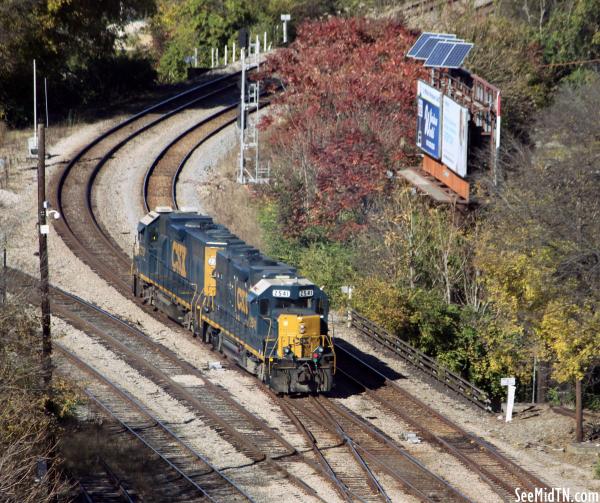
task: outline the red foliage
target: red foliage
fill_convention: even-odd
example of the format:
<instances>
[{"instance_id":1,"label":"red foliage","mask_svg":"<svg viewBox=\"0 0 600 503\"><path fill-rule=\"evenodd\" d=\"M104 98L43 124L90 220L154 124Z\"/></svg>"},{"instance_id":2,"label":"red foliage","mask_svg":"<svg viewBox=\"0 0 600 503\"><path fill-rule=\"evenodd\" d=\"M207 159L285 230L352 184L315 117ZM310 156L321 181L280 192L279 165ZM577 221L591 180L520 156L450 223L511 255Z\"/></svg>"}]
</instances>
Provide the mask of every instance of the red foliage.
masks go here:
<instances>
[{"instance_id":1,"label":"red foliage","mask_svg":"<svg viewBox=\"0 0 600 503\"><path fill-rule=\"evenodd\" d=\"M386 189L386 172L415 162L414 138L416 123L416 80L425 76L421 63L404 57L416 35L397 22L375 20L331 18L325 21L307 22L299 28L297 38L290 48L279 52L268 60L267 71L279 75L285 85L285 90L277 100L280 117L263 125L268 131L269 152L276 178L271 187L283 208L284 227L293 235L301 235L310 227L317 226L325 229L332 238L343 239L358 226L370 199Z\"/></svg>"}]
</instances>

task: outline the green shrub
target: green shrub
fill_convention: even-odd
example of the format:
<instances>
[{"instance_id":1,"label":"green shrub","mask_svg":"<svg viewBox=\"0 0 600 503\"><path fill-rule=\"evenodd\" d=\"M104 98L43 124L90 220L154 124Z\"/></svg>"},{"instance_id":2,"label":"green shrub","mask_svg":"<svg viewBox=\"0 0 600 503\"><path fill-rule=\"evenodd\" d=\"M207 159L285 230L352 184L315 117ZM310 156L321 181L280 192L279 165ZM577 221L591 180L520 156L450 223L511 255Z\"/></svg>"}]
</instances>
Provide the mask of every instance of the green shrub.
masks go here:
<instances>
[{"instance_id":1,"label":"green shrub","mask_svg":"<svg viewBox=\"0 0 600 503\"><path fill-rule=\"evenodd\" d=\"M549 388L547 392L547 396L548 402L552 405L560 405L561 402L559 393L557 389L557 388L552 387L554 388Z\"/></svg>"}]
</instances>

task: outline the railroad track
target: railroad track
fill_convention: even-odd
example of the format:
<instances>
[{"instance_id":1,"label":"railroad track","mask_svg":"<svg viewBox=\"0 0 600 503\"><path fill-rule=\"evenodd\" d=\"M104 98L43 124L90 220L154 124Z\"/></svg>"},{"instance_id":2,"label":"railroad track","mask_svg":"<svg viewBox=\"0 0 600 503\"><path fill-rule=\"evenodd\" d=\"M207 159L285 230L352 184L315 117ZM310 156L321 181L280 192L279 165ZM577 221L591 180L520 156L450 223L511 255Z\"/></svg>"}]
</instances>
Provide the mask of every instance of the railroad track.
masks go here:
<instances>
[{"instance_id":1,"label":"railroad track","mask_svg":"<svg viewBox=\"0 0 600 503\"><path fill-rule=\"evenodd\" d=\"M359 391L365 393L393 416L408 424L426 440L436 444L456 458L460 462L479 475L489 484L496 493L506 501L513 501L516 487L532 491L536 488L547 488L546 484L536 476L520 467L489 443L463 429L417 398L403 389L386 377L385 373L375 368L356 355L349 346L338 339L336 347L338 365L337 370L338 385L342 384L349 389L355 388Z\"/></svg>"},{"instance_id":2,"label":"railroad track","mask_svg":"<svg viewBox=\"0 0 600 503\"><path fill-rule=\"evenodd\" d=\"M574 419L576 418L576 414L575 410L566 407L561 405L557 406L551 406L551 410L556 413L570 418ZM583 411L583 415L584 421L594 422L595 421L600 421L600 413L596 412L588 411Z\"/></svg>"},{"instance_id":3,"label":"railroad track","mask_svg":"<svg viewBox=\"0 0 600 503\"><path fill-rule=\"evenodd\" d=\"M208 82L195 91L198 95L188 94L184 97L176 97L144 111L105 133L78 154L56 179L52 191L55 204L64 217L57 227L63 239L74 253L121 293L129 296L130 284L130 259L98 221L95 216L92 195L93 183L99 171L109 158L128 141L169 117L210 96L215 96L222 87L233 86L234 77L222 77L218 82ZM176 203L176 181L183 159L175 164L171 158L168 163L165 158L164 167L170 166L171 173L161 174L162 178L154 187L149 180L144 190L144 196L151 197L157 186L162 188L162 194L155 197L168 197ZM211 133L208 121L181 138L181 148L170 149L180 155L187 148L193 148ZM225 111L214 128L221 129L227 120ZM493 477L483 477L496 488L502 485ZM160 158L152 169L155 176L162 168ZM166 380L167 389L172 390L174 385ZM464 455L465 449L454 450ZM488 471L477 467L476 472ZM160 316L161 321L165 321L165 317ZM155 202L149 201L151 207ZM120 347L119 354L124 352ZM231 438L236 437L230 432Z\"/></svg>"},{"instance_id":4,"label":"railroad track","mask_svg":"<svg viewBox=\"0 0 600 503\"><path fill-rule=\"evenodd\" d=\"M94 474L79 479L78 483L82 497L86 503L134 503L139 501L137 495L128 488L123 480L122 481L102 458L98 459L99 471Z\"/></svg>"},{"instance_id":5,"label":"railroad track","mask_svg":"<svg viewBox=\"0 0 600 503\"><path fill-rule=\"evenodd\" d=\"M112 381L102 375L62 345L54 343L62 358L55 359L61 372L77 382L86 382L86 395L110 417L115 420L164 462L167 470L174 472L178 477L172 479L171 494L176 501L249 502L254 501L239 485L231 480L223 471L216 468L199 453L189 445L185 438L177 433L175 425L168 425L154 415L138 401ZM114 482L108 487L95 487L93 501L112 501ZM116 501L127 501L128 493L122 491L117 494L121 499ZM92 497L84 479L83 486Z\"/></svg>"},{"instance_id":6,"label":"railroad track","mask_svg":"<svg viewBox=\"0 0 600 503\"><path fill-rule=\"evenodd\" d=\"M52 312L74 327L84 332L91 338L117 355L132 368L190 409L200 421L215 431L253 464L253 474L265 483L269 481L288 480L302 491L320 500L316 491L290 472L291 467L300 462L307 464L315 473L320 471L320 467L305 456L260 418L254 415L233 399L225 390L211 382L200 370L180 358L170 350L155 342L135 326L61 289L50 287ZM10 270L8 287L11 293L27 295L30 302L37 303L37 280L19 271ZM181 376L193 379L189 385L177 381Z\"/></svg>"},{"instance_id":7,"label":"railroad track","mask_svg":"<svg viewBox=\"0 0 600 503\"><path fill-rule=\"evenodd\" d=\"M161 125L164 121L193 106L216 98L233 97L237 91L236 82L239 77L238 73L222 76L194 87L144 110L106 131L83 149L51 180L49 193L52 204L62 214L62 219L54 223L57 231L70 249L83 261L122 294L128 295L130 290L130 278L131 260L96 218L92 193L95 179L107 161L127 143L144 132Z\"/></svg>"},{"instance_id":8,"label":"railroad track","mask_svg":"<svg viewBox=\"0 0 600 503\"><path fill-rule=\"evenodd\" d=\"M210 138L235 122L237 117L237 104L232 104L212 114L179 135L166 146L148 169L144 177L142 195L144 208L147 212L159 206L170 206L177 209L177 182L182 169L194 151Z\"/></svg>"},{"instance_id":9,"label":"railroad track","mask_svg":"<svg viewBox=\"0 0 600 503\"><path fill-rule=\"evenodd\" d=\"M466 502L471 501L456 490L448 483L430 471L388 437L369 423L344 407L323 396L316 397L311 396L302 398L284 398L286 404L300 420L306 435L313 439L318 458L335 481L339 492L347 501L382 502L392 502L393 498L389 491L380 480L385 476L394 481L394 495L398 492L406 492L425 502Z\"/></svg>"},{"instance_id":10,"label":"railroad track","mask_svg":"<svg viewBox=\"0 0 600 503\"><path fill-rule=\"evenodd\" d=\"M238 111L238 103L225 107L205 118L176 137L163 149L145 173L142 189L142 203L146 212L159 206L168 206L179 210L177 198L177 183L182 170L193 153L205 142L228 126L236 122ZM261 107L269 104L268 99L261 103Z\"/></svg>"},{"instance_id":11,"label":"railroad track","mask_svg":"<svg viewBox=\"0 0 600 503\"><path fill-rule=\"evenodd\" d=\"M349 450L350 456L344 470L348 470L354 460L356 465L355 469L362 473L362 478L337 472L327 459L326 451L319 447L312 429L315 425L307 426L298 414L306 419L310 416L305 413L293 413L291 403L281 404L284 411L296 424L312 447L316 459L320 464L324 474L329 476L340 496L348 500L367 501L374 496L376 501L386 500L387 496L368 465L353 445L357 445L352 436L342 432L338 424L336 432ZM209 137L192 127L167 146L145 175L143 194L146 209L160 205L178 207L177 200L176 185L180 170L194 150ZM466 501L465 496L459 493L392 442L390 449L396 449L396 462L401 466L395 471L391 469L392 477L396 477L405 491L411 492L425 501ZM487 469L481 470L477 464L468 462L467 466L479 473L504 499L509 496L503 482ZM498 454L497 464L505 468L514 478L515 466L517 473L523 473L521 469ZM455 445L452 454L456 456L461 453L464 457L465 446L458 450ZM399 473L409 473L408 480L399 477ZM168 156L172 156L170 162L160 162ZM364 480L369 481L366 494ZM511 470L507 470L505 465L510 465ZM235 119L233 113L229 123ZM330 401L332 408L337 406ZM474 456L470 453L469 462ZM406 465L410 466L411 471L406 469ZM362 481L356 486L356 480ZM222 123L227 126L225 118ZM218 117L226 117L220 113ZM363 425L367 430L369 425ZM372 454L370 460L374 463Z\"/></svg>"}]
</instances>

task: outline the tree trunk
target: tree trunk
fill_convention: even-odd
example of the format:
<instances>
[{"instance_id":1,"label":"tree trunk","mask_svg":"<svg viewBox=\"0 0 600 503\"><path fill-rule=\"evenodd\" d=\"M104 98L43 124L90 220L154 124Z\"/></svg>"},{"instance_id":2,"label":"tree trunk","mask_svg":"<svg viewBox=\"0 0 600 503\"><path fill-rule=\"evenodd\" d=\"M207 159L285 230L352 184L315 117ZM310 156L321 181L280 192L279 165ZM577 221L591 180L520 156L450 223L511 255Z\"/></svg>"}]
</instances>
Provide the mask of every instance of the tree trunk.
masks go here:
<instances>
[{"instance_id":1,"label":"tree trunk","mask_svg":"<svg viewBox=\"0 0 600 503\"><path fill-rule=\"evenodd\" d=\"M583 442L583 415L582 392L582 382L579 378L576 381L576 409L575 413L576 427L576 442Z\"/></svg>"}]
</instances>

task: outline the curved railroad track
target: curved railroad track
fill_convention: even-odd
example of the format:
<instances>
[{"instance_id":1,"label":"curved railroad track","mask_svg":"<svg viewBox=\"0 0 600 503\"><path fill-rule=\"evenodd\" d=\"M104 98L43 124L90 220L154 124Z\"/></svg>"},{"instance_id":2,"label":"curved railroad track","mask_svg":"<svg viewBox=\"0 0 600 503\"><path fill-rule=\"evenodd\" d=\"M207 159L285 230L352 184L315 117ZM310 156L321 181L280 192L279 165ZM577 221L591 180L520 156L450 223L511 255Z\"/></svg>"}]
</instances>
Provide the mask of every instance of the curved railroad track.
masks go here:
<instances>
[{"instance_id":1,"label":"curved railroad track","mask_svg":"<svg viewBox=\"0 0 600 503\"><path fill-rule=\"evenodd\" d=\"M216 98L234 94L239 72L211 80L161 102L138 113L102 134L75 155L73 159L51 180L49 191L52 204L63 216L55 225L57 231L70 249L84 262L121 293L127 296L130 290L130 259L96 218L92 194L94 182L98 174L108 160L128 142L143 133L162 124L166 120L193 106Z\"/></svg>"},{"instance_id":2,"label":"curved railroad track","mask_svg":"<svg viewBox=\"0 0 600 503\"><path fill-rule=\"evenodd\" d=\"M226 107L205 118L182 133L169 143L160 153L145 173L142 191L143 206L147 212L159 206L169 206L177 209L177 183L182 169L193 153L198 148L207 140L221 131L226 127L236 121L238 104L234 104Z\"/></svg>"},{"instance_id":3,"label":"curved railroad track","mask_svg":"<svg viewBox=\"0 0 600 503\"><path fill-rule=\"evenodd\" d=\"M506 501L513 501L516 488L534 491L536 488L547 488L546 484L536 476L520 467L488 442L468 432L387 378L385 373L373 367L359 356L347 345L338 339L336 349L338 355L337 378L349 389L355 388L360 392L364 392L392 415L409 425L425 439L436 444L453 456L460 462L479 475Z\"/></svg>"},{"instance_id":4,"label":"curved railroad track","mask_svg":"<svg viewBox=\"0 0 600 503\"><path fill-rule=\"evenodd\" d=\"M445 418L425 404L395 385L389 380L385 380L386 386L395 391L391 393L380 388L373 390L341 369L348 379L361 386L376 401L384 405L393 414L402 418L429 440L443 448L471 470L479 474L504 500L510 500L514 494L514 489L518 487L524 488L547 487L541 480L520 467L501 453L490 444L476 437ZM177 149L172 149L180 155L168 163L161 163L159 159L148 171L145 178L143 195L146 208L155 206L146 202L152 200L154 190L155 201L167 206L178 207L176 189L177 178L183 165L191 153ZM350 488L341 481L344 475L338 476L324 458L322 452L316 455L326 473L330 475L339 493L344 497L357 497ZM194 150L205 139L200 135L202 139L187 142ZM377 487L369 471L365 472L366 480L371 480L371 489ZM405 489L414 489L420 487L403 481ZM178 145L179 138L163 151L171 151L171 145ZM290 407L285 407L286 414L292 418ZM384 396L394 394L400 395L401 391L403 398ZM152 184L146 182L157 176L157 181ZM428 476L422 474L421 487ZM430 425L428 420L430 417L435 419ZM300 420L299 428L305 428ZM379 496L385 499L385 495L380 492ZM452 497L465 497L459 494ZM180 138L186 138L186 132ZM380 373L376 379L382 379Z\"/></svg>"},{"instance_id":5,"label":"curved railroad track","mask_svg":"<svg viewBox=\"0 0 600 503\"><path fill-rule=\"evenodd\" d=\"M350 455L343 470L339 473L326 458L330 453L314 439L323 434L323 423L310 422L311 415L304 410L294 413L291 408L299 409L299 402L288 402L283 409L292 420L296 419L299 428L313 447L317 459L334 484L340 495L349 500L369 501L372 497L377 501L387 501L387 495L364 459L353 445L359 445L350 434L343 432L338 425L324 435L338 434L338 440L344 443ZM451 444L444 440L432 429L423 435L444 448L470 469L477 473L505 500L513 496L515 487L541 487L543 483L526 472L489 445L478 439L480 452L474 453L472 447L474 437L461 429L459 435L450 437L454 440ZM192 127L164 149L161 156L146 173L143 192L146 209L160 205L178 207L176 190L177 178L182 167L191 154L206 138L201 132L196 140L196 131ZM396 450L397 462L406 465L395 470L384 464L388 475L395 477L403 489L426 501L467 501L466 497L458 492L393 443L389 442L388 449ZM361 446L365 456L372 463L377 463L362 442ZM171 152L176 153L170 162L160 162ZM423 430L424 419L428 415L421 415L419 431ZM313 414L312 418L328 416L322 409L320 414ZM329 400L327 406L339 409L339 405ZM351 472L352 460L356 462L354 477ZM354 432L360 436L369 425L363 424L363 432ZM373 451L381 450L381 446L372 445ZM447 422L445 418L435 413L438 419ZM315 402L317 407L325 407L319 402ZM185 144L189 150L179 147ZM356 477L356 473L362 473L362 477ZM362 482L356 485L358 478ZM401 473L408 474L402 478ZM433 413L431 409L426 413Z\"/></svg>"}]
</instances>

